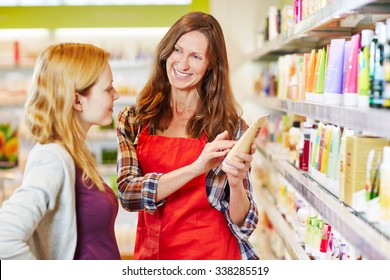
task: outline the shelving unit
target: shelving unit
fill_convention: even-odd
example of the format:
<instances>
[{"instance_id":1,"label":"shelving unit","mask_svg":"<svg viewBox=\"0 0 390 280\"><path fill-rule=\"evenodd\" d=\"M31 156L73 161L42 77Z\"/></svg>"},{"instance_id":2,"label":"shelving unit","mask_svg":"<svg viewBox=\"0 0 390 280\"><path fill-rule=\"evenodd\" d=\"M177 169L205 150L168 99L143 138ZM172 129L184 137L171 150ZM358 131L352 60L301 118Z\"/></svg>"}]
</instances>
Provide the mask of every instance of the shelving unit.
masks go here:
<instances>
[{"instance_id":1,"label":"shelving unit","mask_svg":"<svg viewBox=\"0 0 390 280\"><path fill-rule=\"evenodd\" d=\"M329 4L303 20L273 40L266 43L249 56L251 60L273 60L283 54L307 52L314 48L325 45L329 42L331 37L349 37L357 31L373 24L388 17L390 13L390 6L388 0L337 0Z\"/></svg>"},{"instance_id":2,"label":"shelving unit","mask_svg":"<svg viewBox=\"0 0 390 280\"><path fill-rule=\"evenodd\" d=\"M390 259L390 238L389 234L379 232L375 225L368 223L355 211L341 202L331 193L327 189L311 178L309 174L299 170L288 162L284 160L274 160L271 155L267 151L260 147L262 154L268 158L272 163L274 167L295 189L311 206L317 210L319 214L341 233L342 235L346 237L351 244L359 249L363 255L370 259ZM284 223L279 219L275 219L276 224L283 224L275 227L282 228ZM291 246L296 246L293 241L289 241L288 244L294 244ZM272 210L266 210L272 214Z\"/></svg>"},{"instance_id":3,"label":"shelving unit","mask_svg":"<svg viewBox=\"0 0 390 280\"><path fill-rule=\"evenodd\" d=\"M359 130L363 130L377 136L388 138L390 138L390 126L383 126L383 121L390 117L390 111L381 109L371 108L363 109L355 107L332 106L328 105L318 104L300 101L284 100L273 97L257 97L252 100L260 106L266 106L271 109L275 110L299 115L314 119L321 120L322 122L329 123L359 131Z\"/></svg>"},{"instance_id":4,"label":"shelving unit","mask_svg":"<svg viewBox=\"0 0 390 280\"><path fill-rule=\"evenodd\" d=\"M285 54L309 52L313 48L323 47L333 38L347 38L365 28L372 28L376 22L390 17L390 0L359 0L353 1L341 0L334 1L324 8L311 15L286 32L279 35L276 39L266 43L252 54L250 59L255 62L266 62L270 60L275 60L280 56ZM258 145L260 152L271 164L273 169L286 179L299 195L307 201L315 210L368 259L390 259L390 233L381 229L377 223L371 223L360 213L341 202L337 197L316 181L307 173L299 170L285 159L276 158L272 153L262 146ZM301 101L294 101L272 97L254 96L251 101L261 107L280 113L294 114L318 120L324 123L329 123L381 137L390 138L390 127L382 125L390 116L390 111L382 109L369 108L365 109L339 106L332 106ZM285 236L286 222L276 206L263 191L261 187L257 186L262 197L261 202L276 229L283 238L288 251L299 259L306 259L307 255L299 253L301 249L297 247L297 241L291 239L290 234Z\"/></svg>"},{"instance_id":5,"label":"shelving unit","mask_svg":"<svg viewBox=\"0 0 390 280\"><path fill-rule=\"evenodd\" d=\"M294 231L290 227L282 215L276 207L272 195L268 193L262 188L255 188L258 195L259 205L264 209L276 230L283 240L289 254L292 259L306 260L310 259L302 246L296 240Z\"/></svg>"}]
</instances>

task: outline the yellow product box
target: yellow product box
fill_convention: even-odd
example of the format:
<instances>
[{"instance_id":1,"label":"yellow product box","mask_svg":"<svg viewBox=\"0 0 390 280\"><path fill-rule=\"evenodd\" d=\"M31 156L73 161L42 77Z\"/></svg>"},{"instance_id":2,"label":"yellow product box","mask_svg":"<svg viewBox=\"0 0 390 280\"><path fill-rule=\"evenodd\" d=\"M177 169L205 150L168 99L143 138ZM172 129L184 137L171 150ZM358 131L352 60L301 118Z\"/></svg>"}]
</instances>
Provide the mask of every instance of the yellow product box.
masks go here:
<instances>
[{"instance_id":1,"label":"yellow product box","mask_svg":"<svg viewBox=\"0 0 390 280\"><path fill-rule=\"evenodd\" d=\"M363 135L354 135L346 137L346 157L345 180L345 184L344 189L340 189L341 195L345 203L351 206L358 204L354 200L354 196L356 193L365 189L366 179L367 161L369 152L373 149L375 150L375 154L382 155L384 146L389 145L389 140L382 138Z\"/></svg>"}]
</instances>

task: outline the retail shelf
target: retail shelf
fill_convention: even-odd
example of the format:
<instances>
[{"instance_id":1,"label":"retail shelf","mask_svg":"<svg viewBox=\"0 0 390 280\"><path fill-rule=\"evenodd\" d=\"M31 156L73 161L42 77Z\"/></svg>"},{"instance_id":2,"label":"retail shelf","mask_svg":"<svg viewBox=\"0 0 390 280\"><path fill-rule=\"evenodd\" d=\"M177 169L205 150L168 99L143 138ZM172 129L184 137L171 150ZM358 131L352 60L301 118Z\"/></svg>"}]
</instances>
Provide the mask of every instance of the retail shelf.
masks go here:
<instances>
[{"instance_id":1,"label":"retail shelf","mask_svg":"<svg viewBox=\"0 0 390 280\"><path fill-rule=\"evenodd\" d=\"M272 222L272 224L284 242L286 247L289 254L292 259L303 260L308 260L310 259L304 249L299 242L295 238L296 234L291 228L278 209L273 201L273 197L259 186L256 190L260 204Z\"/></svg>"},{"instance_id":2,"label":"retail shelf","mask_svg":"<svg viewBox=\"0 0 390 280\"><path fill-rule=\"evenodd\" d=\"M350 37L357 29L366 28L371 25L372 27L374 22L385 19L390 12L389 0L338 0L331 3L306 18L272 40L267 42L252 54L251 60L261 60L274 59L281 54L307 52L314 48L322 47L330 41L330 38L341 37Z\"/></svg>"},{"instance_id":3,"label":"retail shelf","mask_svg":"<svg viewBox=\"0 0 390 280\"><path fill-rule=\"evenodd\" d=\"M331 123L343 127L359 131L363 131L370 134L381 137L390 138L390 126L383 125L385 120L390 117L390 111L385 109L349 107L324 105L301 101L283 100L272 97L256 97L252 99L257 104L264 107L279 111L292 113L318 120L325 123Z\"/></svg>"},{"instance_id":4,"label":"retail shelf","mask_svg":"<svg viewBox=\"0 0 390 280\"><path fill-rule=\"evenodd\" d=\"M383 233L378 231L374 226L363 219L355 211L340 201L329 191L308 176L308 174L299 170L295 167L285 160L272 160L268 152L262 147L258 145L259 150L269 159L271 160L275 168L296 190L314 209L342 235L354 246L359 249L364 256L369 259L390 259L390 237Z\"/></svg>"},{"instance_id":5,"label":"retail shelf","mask_svg":"<svg viewBox=\"0 0 390 280\"><path fill-rule=\"evenodd\" d=\"M278 99L280 98L272 97L256 96L252 98L252 101L262 107L263 107L277 111L281 111L286 112L288 111L287 105L285 104L284 100Z\"/></svg>"}]
</instances>

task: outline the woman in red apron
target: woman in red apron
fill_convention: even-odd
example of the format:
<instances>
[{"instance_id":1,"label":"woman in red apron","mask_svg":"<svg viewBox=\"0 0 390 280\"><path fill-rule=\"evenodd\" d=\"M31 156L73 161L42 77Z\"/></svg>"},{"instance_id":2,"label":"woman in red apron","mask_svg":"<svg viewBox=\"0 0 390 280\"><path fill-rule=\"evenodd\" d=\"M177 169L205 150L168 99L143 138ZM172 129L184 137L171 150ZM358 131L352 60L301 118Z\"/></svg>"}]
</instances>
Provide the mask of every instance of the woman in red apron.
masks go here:
<instances>
[{"instance_id":1,"label":"woman in red apron","mask_svg":"<svg viewBox=\"0 0 390 280\"><path fill-rule=\"evenodd\" d=\"M256 255L248 240L257 223L257 209L252 197L252 191L249 179L249 170L255 148L253 146L250 154L243 153L238 155L245 163L231 163L234 168L220 167L223 159L247 127L245 123L239 116L229 82L227 56L222 30L215 18L205 13L195 12L183 16L171 27L158 46L154 68L149 80L139 96L136 106L123 109L118 116L117 129L119 144L118 173L118 193L123 207L130 211L139 211L134 259L257 259Z\"/></svg>"}]
</instances>

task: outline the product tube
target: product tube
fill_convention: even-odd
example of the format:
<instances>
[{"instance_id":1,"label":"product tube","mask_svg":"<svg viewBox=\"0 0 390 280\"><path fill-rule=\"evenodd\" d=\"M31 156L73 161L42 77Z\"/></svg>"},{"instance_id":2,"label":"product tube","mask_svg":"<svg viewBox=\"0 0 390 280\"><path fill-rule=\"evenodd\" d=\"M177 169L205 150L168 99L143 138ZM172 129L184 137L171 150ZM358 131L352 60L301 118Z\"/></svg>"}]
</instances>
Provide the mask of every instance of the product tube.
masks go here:
<instances>
[{"instance_id":1,"label":"product tube","mask_svg":"<svg viewBox=\"0 0 390 280\"><path fill-rule=\"evenodd\" d=\"M324 92L325 104L334 105L340 105L343 91L342 76L343 78L343 69L344 53L345 39L331 39L330 49L328 55L328 60L326 72L325 77L325 85Z\"/></svg>"},{"instance_id":2,"label":"product tube","mask_svg":"<svg viewBox=\"0 0 390 280\"><path fill-rule=\"evenodd\" d=\"M330 147L331 140L333 128L332 124L325 127L327 128L326 129L324 143L323 148L321 164L320 175L320 180L321 184L326 185L326 174L328 167L328 162Z\"/></svg>"},{"instance_id":3,"label":"product tube","mask_svg":"<svg viewBox=\"0 0 390 280\"><path fill-rule=\"evenodd\" d=\"M323 47L322 51L321 60L320 58L318 77L317 75L316 90L317 98L316 98L318 103L323 103L324 84L326 68L327 54L326 48L325 50Z\"/></svg>"},{"instance_id":4,"label":"product tube","mask_svg":"<svg viewBox=\"0 0 390 280\"><path fill-rule=\"evenodd\" d=\"M316 59L317 56L315 50L313 49L310 54L310 57L307 71L306 75L306 84L305 82L306 88L306 101L313 101L313 86L315 73Z\"/></svg>"},{"instance_id":5,"label":"product tube","mask_svg":"<svg viewBox=\"0 0 390 280\"><path fill-rule=\"evenodd\" d=\"M358 101L357 100L357 85L358 63L358 55L360 48L360 34L354 34L351 39L351 47L348 58L348 62L345 80L344 91L344 106L357 106Z\"/></svg>"},{"instance_id":6,"label":"product tube","mask_svg":"<svg viewBox=\"0 0 390 280\"><path fill-rule=\"evenodd\" d=\"M247 154L250 150L251 145L254 143L255 139L259 133L265 122L268 117L268 114L261 117L254 123L249 127L237 142L229 152L226 157L222 164L224 166L230 166L227 162L227 160L232 161L239 162L243 162L235 156L237 155L235 154L242 152Z\"/></svg>"},{"instance_id":7,"label":"product tube","mask_svg":"<svg viewBox=\"0 0 390 280\"><path fill-rule=\"evenodd\" d=\"M300 77L300 87L299 100L305 101L306 99L306 94L307 74L309 63L310 57L310 53L305 53L303 56L302 71Z\"/></svg>"},{"instance_id":8,"label":"product tube","mask_svg":"<svg viewBox=\"0 0 390 280\"><path fill-rule=\"evenodd\" d=\"M365 108L369 107L369 102L370 80L370 71L369 67L370 53L370 45L374 32L368 29L366 30L362 30L361 42L361 46L358 58L358 66L359 64L358 71L358 107Z\"/></svg>"},{"instance_id":9,"label":"product tube","mask_svg":"<svg viewBox=\"0 0 390 280\"><path fill-rule=\"evenodd\" d=\"M312 90L313 94L313 102L319 103L320 101L320 96L316 93L317 89L317 83L320 72L320 66L323 54L323 49L319 49L317 54L316 61L315 70L313 80L313 86Z\"/></svg>"},{"instance_id":10,"label":"product tube","mask_svg":"<svg viewBox=\"0 0 390 280\"><path fill-rule=\"evenodd\" d=\"M344 93L344 91L346 79L346 75L348 64L348 59L351 47L351 41L346 41L344 47L343 65L343 70L342 83L342 87L343 95ZM341 105L344 105L344 95L341 101Z\"/></svg>"},{"instance_id":11,"label":"product tube","mask_svg":"<svg viewBox=\"0 0 390 280\"><path fill-rule=\"evenodd\" d=\"M337 174L339 171L338 169L337 171L339 159L340 145L340 128L333 125L332 130L332 134L330 142L329 152L328 159L328 166L326 172L326 185L331 192L335 194L338 198L339 193L338 184L336 180L337 178Z\"/></svg>"},{"instance_id":12,"label":"product tube","mask_svg":"<svg viewBox=\"0 0 390 280\"><path fill-rule=\"evenodd\" d=\"M314 178L317 178L318 162L320 148L320 144L322 132L325 128L324 129L324 124L320 122L318 125L314 142L314 146L312 156L312 173L311 173Z\"/></svg>"}]
</instances>

